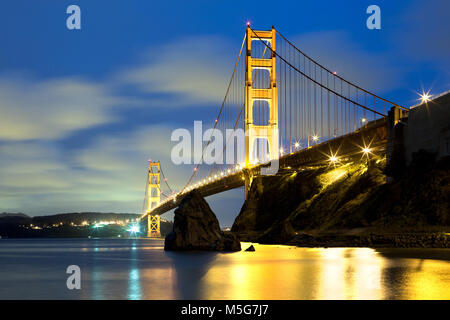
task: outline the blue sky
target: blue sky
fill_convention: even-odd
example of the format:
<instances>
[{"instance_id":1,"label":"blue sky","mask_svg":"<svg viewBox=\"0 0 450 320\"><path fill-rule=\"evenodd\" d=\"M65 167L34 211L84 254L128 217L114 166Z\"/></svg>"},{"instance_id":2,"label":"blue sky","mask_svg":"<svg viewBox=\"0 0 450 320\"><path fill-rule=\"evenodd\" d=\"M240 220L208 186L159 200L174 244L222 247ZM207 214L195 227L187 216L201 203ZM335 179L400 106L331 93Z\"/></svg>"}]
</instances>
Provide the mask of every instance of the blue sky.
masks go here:
<instances>
[{"instance_id":1,"label":"blue sky","mask_svg":"<svg viewBox=\"0 0 450 320\"><path fill-rule=\"evenodd\" d=\"M449 2L444 0L418 1L214 1L64 1L60 0L20 1L3 2L0 18L0 211L19 211L34 215L62 212L89 211L140 212L145 182L146 161L149 157L161 160L169 180L177 189L182 186L191 172L190 168L173 165L170 160L170 132L177 127L191 128L194 120L210 121L216 117L248 20L255 29L268 29L273 25L305 52L323 64L338 71L341 76L399 104L410 106L417 103L417 92L426 89L435 94L450 89ZM244 191L236 190L208 198L223 225L231 225L242 204ZM75 3L81 7L82 29L74 31L66 29L66 7ZM381 8L382 30L367 30L365 9L373 3Z\"/></svg>"}]
</instances>

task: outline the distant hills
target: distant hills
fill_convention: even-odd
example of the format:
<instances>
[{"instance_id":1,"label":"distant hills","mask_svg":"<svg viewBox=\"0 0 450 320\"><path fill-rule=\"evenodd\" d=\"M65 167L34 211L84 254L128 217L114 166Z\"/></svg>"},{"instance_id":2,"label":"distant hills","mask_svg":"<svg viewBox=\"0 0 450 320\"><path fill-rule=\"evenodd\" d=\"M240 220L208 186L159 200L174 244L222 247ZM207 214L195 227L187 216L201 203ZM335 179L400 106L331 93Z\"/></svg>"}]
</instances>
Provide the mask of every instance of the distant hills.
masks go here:
<instances>
[{"instance_id":1,"label":"distant hills","mask_svg":"<svg viewBox=\"0 0 450 320\"><path fill-rule=\"evenodd\" d=\"M29 216L23 213L10 213L2 212L4 213L0 213L0 218L15 217L31 218Z\"/></svg>"},{"instance_id":2,"label":"distant hills","mask_svg":"<svg viewBox=\"0 0 450 320\"><path fill-rule=\"evenodd\" d=\"M22 237L26 238L33 237L117 237L128 236L129 223L137 222L140 215L131 213L113 213L91 212L63 213L51 215L39 216L29 216L23 213L10 213L4 212L0 214L0 236L3 238L17 238ZM161 232L163 236L172 230L172 223L161 219ZM141 235L145 235L147 226L144 220L140 223Z\"/></svg>"}]
</instances>

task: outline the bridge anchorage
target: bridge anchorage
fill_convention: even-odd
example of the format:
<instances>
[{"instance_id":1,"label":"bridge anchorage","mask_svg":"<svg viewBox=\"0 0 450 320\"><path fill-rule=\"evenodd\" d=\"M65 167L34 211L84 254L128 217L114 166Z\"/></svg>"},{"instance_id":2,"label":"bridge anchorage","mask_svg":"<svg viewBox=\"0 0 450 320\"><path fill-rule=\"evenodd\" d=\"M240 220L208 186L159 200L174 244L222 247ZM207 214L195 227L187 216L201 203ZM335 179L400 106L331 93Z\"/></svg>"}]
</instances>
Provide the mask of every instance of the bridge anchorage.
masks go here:
<instances>
[{"instance_id":1,"label":"bridge anchorage","mask_svg":"<svg viewBox=\"0 0 450 320\"><path fill-rule=\"evenodd\" d=\"M177 206L187 193L194 189L198 190L204 197L244 186L246 199L254 177L263 174L263 170L276 160L282 172L298 170L310 165L336 165L354 157L385 156L388 160L392 151L388 142L393 134L391 126L397 124L386 117L388 110L405 113L409 110L360 87L320 64L296 47L274 27L270 30L257 31L247 26L231 77L217 117L210 127L219 130L225 138L221 146L222 156L226 155L226 161L202 164L206 151L212 141L216 142L212 134L203 149L201 161L195 167L185 186L176 193L169 186L159 163L157 167L171 192L169 196L160 191L159 174L155 175L157 183L148 183L146 188L158 190L154 197L146 194L147 205L141 218L149 218L149 236L159 236L159 216ZM227 129L242 130L246 136L235 144L236 137L224 135ZM149 163L149 180L152 175L150 168L153 163Z\"/></svg>"}]
</instances>

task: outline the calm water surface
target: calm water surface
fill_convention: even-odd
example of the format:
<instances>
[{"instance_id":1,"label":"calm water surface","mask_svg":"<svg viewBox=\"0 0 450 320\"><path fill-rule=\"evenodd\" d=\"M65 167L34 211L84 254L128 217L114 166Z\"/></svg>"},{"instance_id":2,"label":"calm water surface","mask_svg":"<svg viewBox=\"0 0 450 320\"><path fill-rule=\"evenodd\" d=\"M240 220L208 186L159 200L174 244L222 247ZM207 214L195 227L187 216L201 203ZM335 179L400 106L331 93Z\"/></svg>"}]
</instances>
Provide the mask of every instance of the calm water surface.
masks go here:
<instances>
[{"instance_id":1,"label":"calm water surface","mask_svg":"<svg viewBox=\"0 0 450 320\"><path fill-rule=\"evenodd\" d=\"M163 241L148 239L43 239L21 240L1 239L0 244L0 299L450 299L450 249L391 249L377 250L365 248L300 248L284 246L255 245L256 252L216 253L207 252L185 253L163 251ZM81 290L68 290L66 286L66 267L74 264L80 266L82 274ZM243 243L243 249L249 244Z\"/></svg>"}]
</instances>

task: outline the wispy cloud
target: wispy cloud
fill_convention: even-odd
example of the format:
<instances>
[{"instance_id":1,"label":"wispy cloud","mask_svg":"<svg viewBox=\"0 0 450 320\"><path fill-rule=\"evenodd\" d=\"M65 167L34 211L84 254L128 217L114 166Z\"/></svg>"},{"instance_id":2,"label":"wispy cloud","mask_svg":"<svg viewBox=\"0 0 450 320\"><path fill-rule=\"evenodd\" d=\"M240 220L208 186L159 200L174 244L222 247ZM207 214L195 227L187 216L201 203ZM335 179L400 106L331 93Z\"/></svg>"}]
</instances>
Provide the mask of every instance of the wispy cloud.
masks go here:
<instances>
[{"instance_id":1,"label":"wispy cloud","mask_svg":"<svg viewBox=\"0 0 450 320\"><path fill-rule=\"evenodd\" d=\"M78 78L63 78L48 80L39 80L22 77L10 77L2 76L0 80L0 140L59 139L75 131L110 122L114 120L110 107L119 101L104 86Z\"/></svg>"},{"instance_id":2,"label":"wispy cloud","mask_svg":"<svg viewBox=\"0 0 450 320\"><path fill-rule=\"evenodd\" d=\"M37 141L22 142L10 141L0 145L0 210L21 211L36 213L76 210L124 211L140 212L143 201L148 157L161 162L171 187L177 190L181 188L188 179L186 168L173 166L170 159L171 144L170 139L171 127L159 125L142 127L125 134L105 134L92 139L88 144L75 149L63 150L49 142ZM162 185L167 195L169 189Z\"/></svg>"},{"instance_id":3,"label":"wispy cloud","mask_svg":"<svg viewBox=\"0 0 450 320\"><path fill-rule=\"evenodd\" d=\"M179 39L171 43L155 47L148 51L144 56L141 63L119 73L116 77L116 82L135 85L145 93L168 93L176 95L176 101L169 98L168 106L181 106L196 103L200 104L211 103L219 103L223 97L228 80L231 75L231 70L233 55L227 40L219 37L198 36Z\"/></svg>"},{"instance_id":4,"label":"wispy cloud","mask_svg":"<svg viewBox=\"0 0 450 320\"><path fill-rule=\"evenodd\" d=\"M110 76L95 82L83 77L63 77L48 79L41 79L22 74L0 76L0 210L33 213L88 210L111 211L140 211L144 193L147 159L161 160L163 167L170 168L166 172L170 185L176 190L182 188L191 172L184 167L172 165L170 158L172 144L170 138L173 128L166 125L154 125L130 128L128 132L99 132L75 147L64 147L65 139L82 130L119 121L130 121L127 115L115 111L128 106L182 107L190 104L203 105L219 102L222 98L230 73L229 65L233 59L224 40L217 37L186 38L155 48L145 54L140 63L121 71L113 70ZM138 93L131 97L130 90Z\"/></svg>"}]
</instances>

